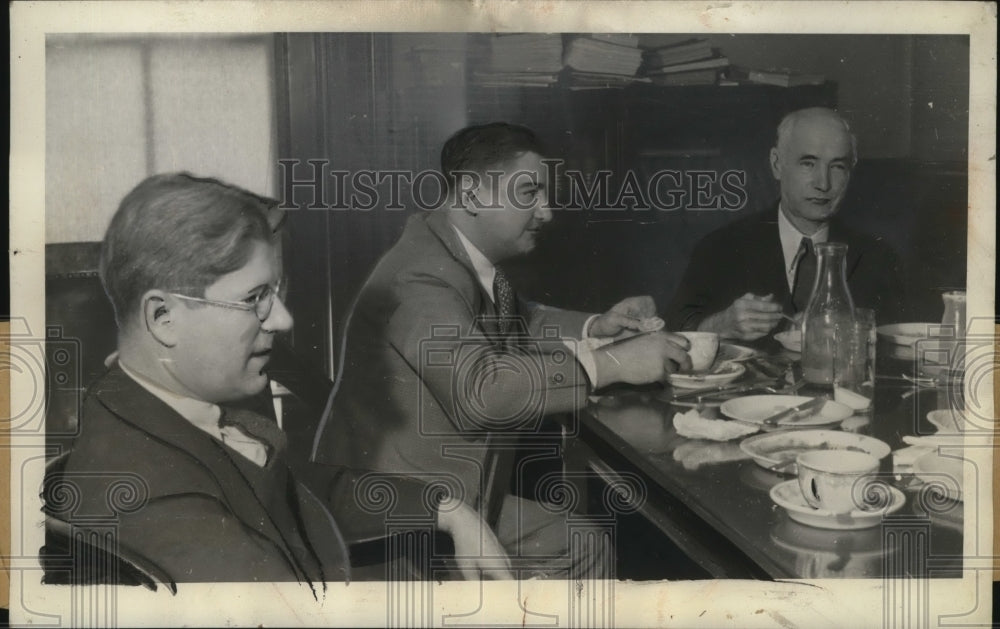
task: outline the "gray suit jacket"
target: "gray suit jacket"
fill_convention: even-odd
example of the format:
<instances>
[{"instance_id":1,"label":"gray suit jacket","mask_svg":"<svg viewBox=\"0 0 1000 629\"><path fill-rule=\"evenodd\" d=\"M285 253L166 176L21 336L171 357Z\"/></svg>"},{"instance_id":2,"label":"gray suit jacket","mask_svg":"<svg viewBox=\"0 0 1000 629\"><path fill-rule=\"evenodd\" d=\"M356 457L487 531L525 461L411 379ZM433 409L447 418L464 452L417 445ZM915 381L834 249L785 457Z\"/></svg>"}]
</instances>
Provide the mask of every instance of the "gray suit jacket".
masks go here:
<instances>
[{"instance_id":1,"label":"gray suit jacket","mask_svg":"<svg viewBox=\"0 0 1000 629\"><path fill-rule=\"evenodd\" d=\"M386 253L363 286L348 322L343 372L332 394L332 403L317 432L313 458L320 462L413 475L427 480L443 474L460 483L465 499L473 503L481 492L484 436L492 431L531 431L545 414L577 410L585 403L590 381L560 339L579 338L588 315L519 301L523 334L517 343L504 343L497 333L494 305L480 284L472 264L443 211L411 216L399 241Z\"/></svg>"}]
</instances>

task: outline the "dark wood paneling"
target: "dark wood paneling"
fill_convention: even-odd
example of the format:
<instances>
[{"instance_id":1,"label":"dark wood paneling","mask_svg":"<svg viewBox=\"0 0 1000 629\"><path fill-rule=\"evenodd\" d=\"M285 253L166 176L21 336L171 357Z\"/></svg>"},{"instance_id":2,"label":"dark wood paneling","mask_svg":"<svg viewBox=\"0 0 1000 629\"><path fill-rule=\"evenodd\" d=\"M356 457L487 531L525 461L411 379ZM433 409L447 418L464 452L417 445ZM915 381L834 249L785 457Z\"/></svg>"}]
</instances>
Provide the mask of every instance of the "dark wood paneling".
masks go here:
<instances>
[{"instance_id":1,"label":"dark wood paneling","mask_svg":"<svg viewBox=\"0 0 1000 629\"><path fill-rule=\"evenodd\" d=\"M810 105L837 106L836 84L790 88L754 85L670 87L634 85L624 89L572 90L563 82L547 88L485 88L472 81L481 36L390 34L294 34L278 39L278 75L286 93L279 96L279 144L281 157L327 159L331 168L351 171L402 168L415 172L437 167L438 151L449 134L466 125L501 120L527 125L539 132L553 156L565 159L565 167L592 177L601 169L610 170L609 188L614 196L627 173L634 172L642 185L660 170L744 173L746 203L737 210L694 210L689 196L679 209L559 209L535 253L506 265L520 291L534 299L559 306L599 312L629 294L652 294L662 309L673 295L695 243L707 233L743 215L774 204L778 191L766 160L779 119L788 111ZM902 255L910 268L916 295L912 316L930 321L940 314L940 287L965 285L965 166L861 159L854 174L842 213L856 227L884 236ZM351 301L379 257L398 238L407 216L418 209L390 210L381 205L369 211L295 210L289 223L292 284L291 304L296 316L295 349L331 373L329 356L334 354L339 330ZM421 73L422 59L448 57L468 46L467 66L448 72ZM558 204L568 202L564 179L556 182Z\"/></svg>"}]
</instances>

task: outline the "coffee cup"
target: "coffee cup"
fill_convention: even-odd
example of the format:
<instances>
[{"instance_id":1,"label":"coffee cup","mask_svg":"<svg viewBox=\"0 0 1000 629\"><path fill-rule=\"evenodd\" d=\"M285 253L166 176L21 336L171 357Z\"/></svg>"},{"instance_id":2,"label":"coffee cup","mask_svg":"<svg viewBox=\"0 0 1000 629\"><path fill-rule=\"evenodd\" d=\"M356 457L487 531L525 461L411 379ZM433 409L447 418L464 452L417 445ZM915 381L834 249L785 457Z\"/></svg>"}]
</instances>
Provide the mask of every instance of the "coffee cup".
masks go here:
<instances>
[{"instance_id":1,"label":"coffee cup","mask_svg":"<svg viewBox=\"0 0 1000 629\"><path fill-rule=\"evenodd\" d=\"M692 364L692 371L704 371L710 368L714 362L719 348L719 337L717 333L707 332L680 332L679 334L687 339L691 345L688 351Z\"/></svg>"},{"instance_id":2,"label":"coffee cup","mask_svg":"<svg viewBox=\"0 0 1000 629\"><path fill-rule=\"evenodd\" d=\"M879 467L879 460L867 453L844 450L815 450L801 453L796 458L799 487L807 503L814 508L825 510L834 514L846 514L856 509L866 510L866 491Z\"/></svg>"}]
</instances>

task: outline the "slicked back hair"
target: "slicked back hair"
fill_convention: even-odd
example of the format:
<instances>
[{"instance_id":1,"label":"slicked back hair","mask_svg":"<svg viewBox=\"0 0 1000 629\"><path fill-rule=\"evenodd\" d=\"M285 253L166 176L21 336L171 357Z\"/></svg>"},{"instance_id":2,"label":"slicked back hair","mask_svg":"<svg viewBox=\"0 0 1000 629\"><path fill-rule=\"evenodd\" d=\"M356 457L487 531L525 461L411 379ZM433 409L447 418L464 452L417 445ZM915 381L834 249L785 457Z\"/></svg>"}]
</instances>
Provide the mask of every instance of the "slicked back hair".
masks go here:
<instances>
[{"instance_id":1,"label":"slicked back hair","mask_svg":"<svg viewBox=\"0 0 1000 629\"><path fill-rule=\"evenodd\" d=\"M446 141L441 154L441 169L451 193L458 187L459 173L472 172L483 175L492 168L496 168L508 161L516 158L526 152L533 152L541 155L545 155L545 149L537 135L531 130L522 126L500 122L467 127L457 132Z\"/></svg>"}]
</instances>

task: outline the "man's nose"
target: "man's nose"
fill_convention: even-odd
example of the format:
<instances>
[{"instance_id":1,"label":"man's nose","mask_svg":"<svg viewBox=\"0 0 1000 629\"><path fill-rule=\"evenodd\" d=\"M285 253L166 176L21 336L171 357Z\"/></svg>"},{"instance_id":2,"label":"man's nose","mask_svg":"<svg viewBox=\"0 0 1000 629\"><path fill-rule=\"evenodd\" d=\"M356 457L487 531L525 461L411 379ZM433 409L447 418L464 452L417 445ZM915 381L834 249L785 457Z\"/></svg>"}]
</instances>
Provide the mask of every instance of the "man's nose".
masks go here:
<instances>
[{"instance_id":1,"label":"man's nose","mask_svg":"<svg viewBox=\"0 0 1000 629\"><path fill-rule=\"evenodd\" d=\"M829 190L830 186L830 173L828 168L816 168L813 179L813 184L816 189L823 191Z\"/></svg>"},{"instance_id":2,"label":"man's nose","mask_svg":"<svg viewBox=\"0 0 1000 629\"><path fill-rule=\"evenodd\" d=\"M262 323L262 328L268 332L284 332L290 330L293 326L294 321L290 312L281 298L276 295L270 312L268 316Z\"/></svg>"},{"instance_id":3,"label":"man's nose","mask_svg":"<svg viewBox=\"0 0 1000 629\"><path fill-rule=\"evenodd\" d=\"M552 220L553 216L552 210L550 205L548 199L543 199L538 205L535 210L535 216L537 220L543 223L546 223Z\"/></svg>"}]
</instances>

